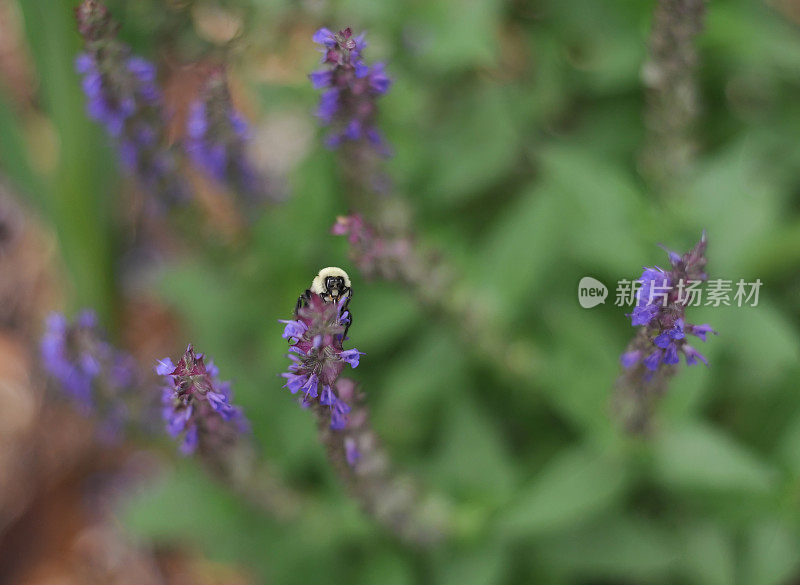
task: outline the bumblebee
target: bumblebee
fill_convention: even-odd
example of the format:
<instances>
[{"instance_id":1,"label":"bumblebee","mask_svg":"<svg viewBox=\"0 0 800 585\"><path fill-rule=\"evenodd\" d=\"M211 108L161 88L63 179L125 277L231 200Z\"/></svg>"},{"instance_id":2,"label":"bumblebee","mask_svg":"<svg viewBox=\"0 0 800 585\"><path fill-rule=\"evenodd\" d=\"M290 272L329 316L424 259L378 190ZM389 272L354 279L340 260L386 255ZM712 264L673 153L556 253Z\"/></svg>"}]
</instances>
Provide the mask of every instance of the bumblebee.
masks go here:
<instances>
[{"instance_id":1,"label":"bumblebee","mask_svg":"<svg viewBox=\"0 0 800 585\"><path fill-rule=\"evenodd\" d=\"M340 303L342 320L345 324L344 339L352 322L352 317L347 309L352 295L351 281L345 271L337 267L327 267L320 270L312 281L311 286L298 299L295 312L307 303L312 294L317 294L326 303Z\"/></svg>"}]
</instances>

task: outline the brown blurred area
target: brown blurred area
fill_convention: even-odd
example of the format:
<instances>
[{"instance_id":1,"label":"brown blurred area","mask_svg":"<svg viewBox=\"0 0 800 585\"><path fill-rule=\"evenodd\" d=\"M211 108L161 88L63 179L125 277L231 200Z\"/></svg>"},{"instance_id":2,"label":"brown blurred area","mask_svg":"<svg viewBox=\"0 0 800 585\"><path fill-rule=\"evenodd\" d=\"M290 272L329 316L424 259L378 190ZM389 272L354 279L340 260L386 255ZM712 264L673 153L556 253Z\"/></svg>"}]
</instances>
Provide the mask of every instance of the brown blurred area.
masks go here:
<instances>
[{"instance_id":1,"label":"brown blurred area","mask_svg":"<svg viewBox=\"0 0 800 585\"><path fill-rule=\"evenodd\" d=\"M93 425L72 410L68 404L46 393L45 382L38 360L38 338L45 313L61 305L57 247L54 236L46 231L29 211L21 206L8 186L0 185L0 406L0 584L19 585L209 584L241 585L253 582L235 569L216 565L180 548L161 549L133 542L114 522L113 499L121 496L119 484L134 483L147 473L132 474L129 467L138 455L131 446L107 447L95 440ZM138 323L150 331L162 331L162 340L170 334L169 320L162 310L139 299L135 313L149 316ZM152 353L153 335L132 335L129 343L144 342L143 353Z\"/></svg>"}]
</instances>

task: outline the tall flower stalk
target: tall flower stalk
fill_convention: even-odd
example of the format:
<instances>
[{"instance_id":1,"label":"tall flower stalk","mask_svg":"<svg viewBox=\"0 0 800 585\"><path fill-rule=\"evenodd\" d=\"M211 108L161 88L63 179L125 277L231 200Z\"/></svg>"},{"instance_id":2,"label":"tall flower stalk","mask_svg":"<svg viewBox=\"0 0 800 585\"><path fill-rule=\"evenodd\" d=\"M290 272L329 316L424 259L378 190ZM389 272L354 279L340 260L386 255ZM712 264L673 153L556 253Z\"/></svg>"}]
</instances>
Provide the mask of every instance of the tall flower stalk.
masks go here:
<instances>
[{"instance_id":1,"label":"tall flower stalk","mask_svg":"<svg viewBox=\"0 0 800 585\"><path fill-rule=\"evenodd\" d=\"M381 448L376 434L369 424L367 411L353 381L340 376L346 365L357 367L362 353L355 349L343 349L344 333L352 318L345 307L347 296L338 302L324 302L321 296L312 293L306 303L298 308L292 320L282 321L285 325L282 337L289 341L291 364L284 375L289 392L299 396L301 406L310 409L318 419L320 440L325 446L330 461L350 493L368 514L402 540L418 545L430 544L445 537L449 529L446 508L439 503L421 498L412 480L399 476L393 469L387 455Z\"/></svg>"},{"instance_id":2,"label":"tall flower stalk","mask_svg":"<svg viewBox=\"0 0 800 585\"><path fill-rule=\"evenodd\" d=\"M704 27L705 0L659 0L654 15L649 44L649 57L642 74L647 93L645 120L648 130L648 135L642 159L643 171L661 188L669 180L686 172L697 149L694 133L699 111L696 73L698 62L698 54L695 40Z\"/></svg>"},{"instance_id":3,"label":"tall flower stalk","mask_svg":"<svg viewBox=\"0 0 800 585\"><path fill-rule=\"evenodd\" d=\"M210 473L252 504L280 518L288 518L299 512L298 497L281 483L267 463L259 459L250 434L250 428L241 408L234 406L230 383L220 380L217 366L190 345L176 365L168 356L159 360L155 367L155 372L162 377L162 413L167 433L180 441L179 450L185 455L195 454Z\"/></svg>"},{"instance_id":4,"label":"tall flower stalk","mask_svg":"<svg viewBox=\"0 0 800 585\"><path fill-rule=\"evenodd\" d=\"M636 295L636 305L630 315L632 325L639 328L637 333L620 358L623 371L617 382L617 401L623 423L631 432L643 432L649 428L656 400L667 391L669 380L676 374L682 355L687 367L702 362L708 366L706 358L689 342L689 335L705 342L709 333L716 334L709 324L693 325L686 320L686 308L695 303L694 285L708 279L705 272L707 239L704 233L697 245L683 255L668 251L670 269L664 270L658 267L647 267L638 281L640 285Z\"/></svg>"},{"instance_id":5,"label":"tall flower stalk","mask_svg":"<svg viewBox=\"0 0 800 585\"><path fill-rule=\"evenodd\" d=\"M187 197L187 188L179 172L176 155L169 145L166 127L166 116L161 92L157 84L157 73L154 65L142 58L132 54L130 48L117 38L117 28L106 7L96 0L84 0L76 10L78 29L84 40L84 51L76 60L76 71L83 76L82 86L87 99L86 109L89 117L103 125L115 144L123 167L136 178L144 189L162 206L170 205Z\"/></svg>"}]
</instances>

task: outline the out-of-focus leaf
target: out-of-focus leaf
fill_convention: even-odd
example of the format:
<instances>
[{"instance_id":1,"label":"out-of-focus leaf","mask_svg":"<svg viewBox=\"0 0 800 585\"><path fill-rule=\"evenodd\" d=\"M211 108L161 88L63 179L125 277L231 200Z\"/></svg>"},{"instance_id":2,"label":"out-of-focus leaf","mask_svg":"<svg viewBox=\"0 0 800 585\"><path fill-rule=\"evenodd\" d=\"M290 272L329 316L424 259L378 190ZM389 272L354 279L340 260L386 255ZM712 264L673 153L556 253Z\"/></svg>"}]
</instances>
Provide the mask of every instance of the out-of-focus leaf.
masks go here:
<instances>
[{"instance_id":1,"label":"out-of-focus leaf","mask_svg":"<svg viewBox=\"0 0 800 585\"><path fill-rule=\"evenodd\" d=\"M497 220L496 225L488 235L475 262L476 268L473 274L481 280L474 286L488 289L493 297L492 303L500 307L513 307L523 298L529 299L536 296L547 284L544 275L549 264L554 261L552 255L566 226L556 194L535 187L529 189ZM502 314L508 320L512 315Z\"/></svg>"},{"instance_id":2,"label":"out-of-focus leaf","mask_svg":"<svg viewBox=\"0 0 800 585\"><path fill-rule=\"evenodd\" d=\"M751 585L781 585L789 582L800 566L800 540L794 530L790 529L782 522L765 519L757 522L749 529L745 539L745 549L741 561L741 577L739 582Z\"/></svg>"},{"instance_id":3,"label":"out-of-focus leaf","mask_svg":"<svg viewBox=\"0 0 800 585\"><path fill-rule=\"evenodd\" d=\"M425 185L425 196L435 205L449 204L476 194L516 164L520 137L519 121L515 119L514 102L507 93L492 85L482 85L461 94L443 109L436 134L431 137L431 167L434 171Z\"/></svg>"},{"instance_id":4,"label":"out-of-focus leaf","mask_svg":"<svg viewBox=\"0 0 800 585\"><path fill-rule=\"evenodd\" d=\"M736 581L736 553L734 547L734 539L717 526L711 524L691 523L686 526L682 536L683 549L681 553L681 566L689 581L700 585L734 585Z\"/></svg>"},{"instance_id":5,"label":"out-of-focus leaf","mask_svg":"<svg viewBox=\"0 0 800 585\"><path fill-rule=\"evenodd\" d=\"M498 0L445 0L434 3L423 3L415 21L411 22L407 28L406 33L411 42L422 54L420 58L421 63L435 71L457 70L491 65L495 58L498 47L497 33L501 4Z\"/></svg>"},{"instance_id":6,"label":"out-of-focus leaf","mask_svg":"<svg viewBox=\"0 0 800 585\"><path fill-rule=\"evenodd\" d=\"M717 308L714 313L713 325L721 334L708 341L716 351L721 341L724 341L726 350L735 352L736 361L733 365L741 379L749 383L741 387L757 394L769 392L773 382L780 379L787 368L800 362L800 339L791 322L766 299L762 298L769 292L764 290L769 284L763 284L761 288L762 296L757 307L746 306L740 307L734 306Z\"/></svg>"},{"instance_id":7,"label":"out-of-focus leaf","mask_svg":"<svg viewBox=\"0 0 800 585\"><path fill-rule=\"evenodd\" d=\"M437 485L446 486L449 492L465 496L466 501L473 502L483 499L496 504L507 498L513 487L515 475L514 466L507 448L492 421L487 419L484 412L478 409L468 396L455 399L452 405L447 408L445 418L442 422L442 444L438 453L432 458L433 474L437 479Z\"/></svg>"},{"instance_id":8,"label":"out-of-focus leaf","mask_svg":"<svg viewBox=\"0 0 800 585\"><path fill-rule=\"evenodd\" d=\"M435 582L439 585L480 585L503 582L503 577L508 571L508 554L503 544L495 540L484 541L480 544L445 552L439 556L436 567Z\"/></svg>"},{"instance_id":9,"label":"out-of-focus leaf","mask_svg":"<svg viewBox=\"0 0 800 585\"><path fill-rule=\"evenodd\" d=\"M357 582L366 585L371 585L378 583L389 585L410 585L417 582L411 567L402 557L395 553L387 551L374 555L370 555L359 565L359 578Z\"/></svg>"},{"instance_id":10,"label":"out-of-focus leaf","mask_svg":"<svg viewBox=\"0 0 800 585\"><path fill-rule=\"evenodd\" d=\"M394 443L419 440L428 425L434 405L446 400L458 400L461 389L469 383L465 371L465 354L446 332L432 330L424 336L416 337L409 351L393 358L387 366L380 388L364 388L367 393L379 394L379 399L372 401L376 427L381 429L387 440Z\"/></svg>"},{"instance_id":11,"label":"out-of-focus leaf","mask_svg":"<svg viewBox=\"0 0 800 585\"><path fill-rule=\"evenodd\" d=\"M612 456L601 454L583 447L574 447L563 451L541 469L528 487L524 489L503 512L498 522L498 529L504 534L516 537L529 535L548 534L584 523L619 504L626 490L628 479L624 465Z\"/></svg>"},{"instance_id":12,"label":"out-of-focus leaf","mask_svg":"<svg viewBox=\"0 0 800 585\"><path fill-rule=\"evenodd\" d=\"M548 536L537 541L536 546L537 555L562 572L573 577L569 582L585 582L589 580L608 579L612 582L671 582L668 578L678 558L674 537L662 527L652 521L626 516L604 516L588 526Z\"/></svg>"},{"instance_id":13,"label":"out-of-focus leaf","mask_svg":"<svg viewBox=\"0 0 800 585\"><path fill-rule=\"evenodd\" d=\"M774 486L775 472L768 464L731 437L705 424L695 423L684 427L667 429L654 440L654 460L655 472L659 479L669 486L681 489L720 492L764 493Z\"/></svg>"}]
</instances>

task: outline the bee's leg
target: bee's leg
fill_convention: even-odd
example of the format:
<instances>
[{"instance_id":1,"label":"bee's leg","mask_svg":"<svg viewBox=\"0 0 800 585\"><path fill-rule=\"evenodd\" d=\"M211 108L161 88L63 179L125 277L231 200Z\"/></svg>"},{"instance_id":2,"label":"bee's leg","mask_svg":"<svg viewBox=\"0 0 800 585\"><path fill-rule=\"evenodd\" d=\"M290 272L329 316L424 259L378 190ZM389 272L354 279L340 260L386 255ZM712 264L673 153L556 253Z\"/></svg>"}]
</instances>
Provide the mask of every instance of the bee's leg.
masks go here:
<instances>
[{"instance_id":1,"label":"bee's leg","mask_svg":"<svg viewBox=\"0 0 800 585\"><path fill-rule=\"evenodd\" d=\"M352 315L348 310L348 319L344 330L342 335L342 339L343 341L347 339L347 334L352 324Z\"/></svg>"},{"instance_id":2,"label":"bee's leg","mask_svg":"<svg viewBox=\"0 0 800 585\"><path fill-rule=\"evenodd\" d=\"M307 289L298 299L295 309L295 314L297 314L300 309L307 304L311 296L311 291Z\"/></svg>"},{"instance_id":3,"label":"bee's leg","mask_svg":"<svg viewBox=\"0 0 800 585\"><path fill-rule=\"evenodd\" d=\"M345 288L342 293L345 299L340 308L342 314L346 311L348 315L347 323L346 323L344 331L342 335L342 340L345 340L349 329L352 324L352 314L349 310L349 303L352 297L352 288Z\"/></svg>"}]
</instances>

